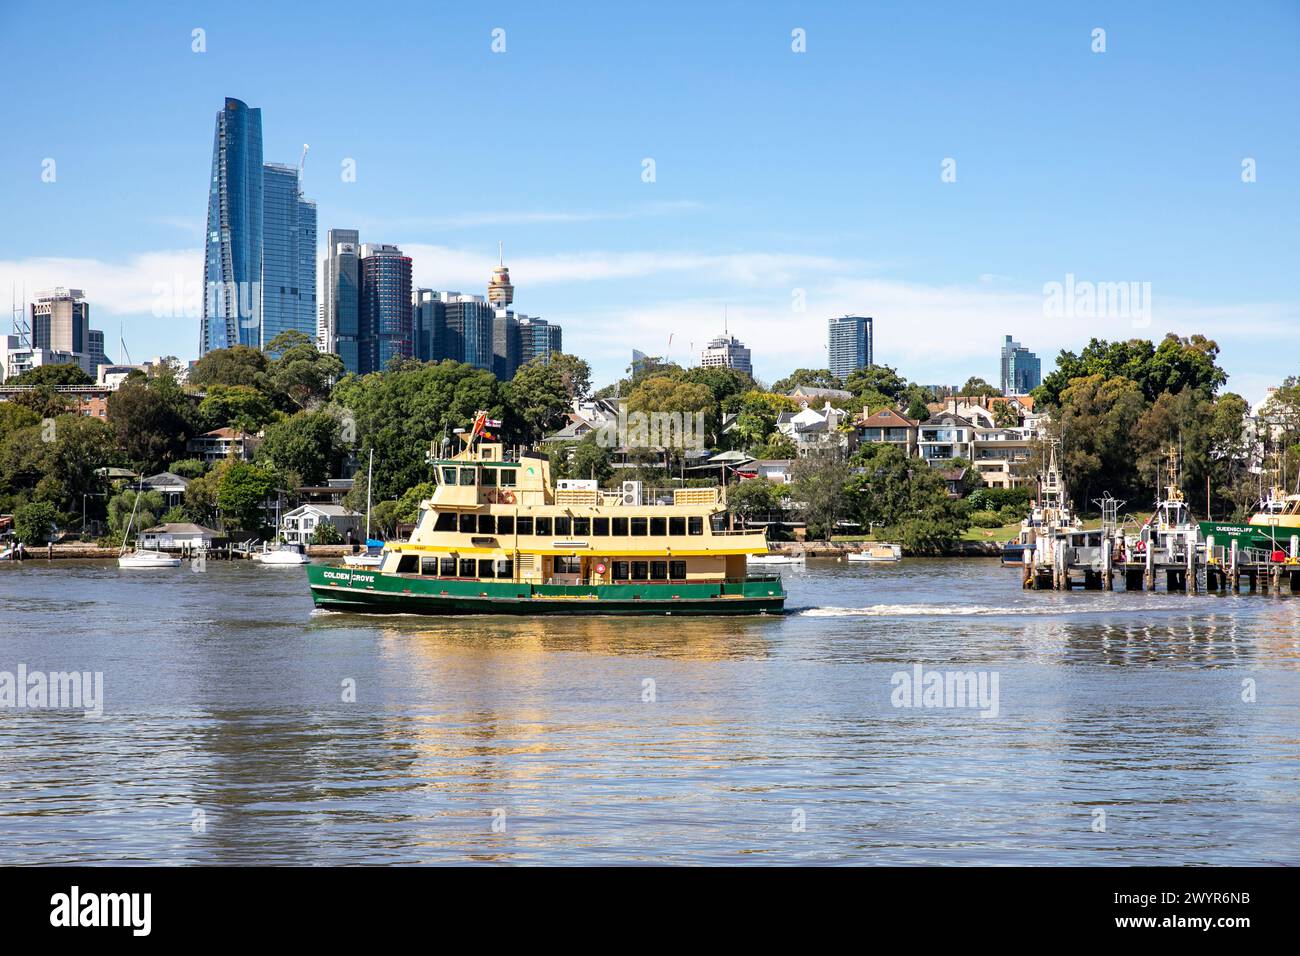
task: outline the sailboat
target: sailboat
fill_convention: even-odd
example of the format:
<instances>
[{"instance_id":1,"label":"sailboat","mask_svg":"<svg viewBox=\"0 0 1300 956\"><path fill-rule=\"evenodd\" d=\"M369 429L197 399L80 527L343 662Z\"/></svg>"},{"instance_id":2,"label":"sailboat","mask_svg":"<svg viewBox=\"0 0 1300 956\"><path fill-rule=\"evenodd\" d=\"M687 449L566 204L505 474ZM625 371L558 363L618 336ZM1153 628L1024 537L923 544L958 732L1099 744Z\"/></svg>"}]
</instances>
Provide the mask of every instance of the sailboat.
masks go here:
<instances>
[{"instance_id":1,"label":"sailboat","mask_svg":"<svg viewBox=\"0 0 1300 956\"><path fill-rule=\"evenodd\" d=\"M344 560L345 565L350 567L377 568L382 566L384 542L380 540L370 539L370 524L372 500L371 495L374 451L372 447L370 451L367 480L366 541L366 550L355 554L345 555Z\"/></svg>"},{"instance_id":2,"label":"sailboat","mask_svg":"<svg viewBox=\"0 0 1300 956\"><path fill-rule=\"evenodd\" d=\"M253 553L252 560L264 565L281 566L293 566L309 564L309 559L305 552L303 545L284 542L280 540L280 501L277 493L276 512L276 544L274 548L265 544L262 551Z\"/></svg>"},{"instance_id":3,"label":"sailboat","mask_svg":"<svg viewBox=\"0 0 1300 956\"><path fill-rule=\"evenodd\" d=\"M133 502L133 506L123 538L122 549L118 559L118 567L132 569L154 569L180 566L180 558L165 553L157 549L145 549L138 546L130 553L126 553L126 544L138 507L139 499L142 493L142 485L138 489Z\"/></svg>"}]
</instances>

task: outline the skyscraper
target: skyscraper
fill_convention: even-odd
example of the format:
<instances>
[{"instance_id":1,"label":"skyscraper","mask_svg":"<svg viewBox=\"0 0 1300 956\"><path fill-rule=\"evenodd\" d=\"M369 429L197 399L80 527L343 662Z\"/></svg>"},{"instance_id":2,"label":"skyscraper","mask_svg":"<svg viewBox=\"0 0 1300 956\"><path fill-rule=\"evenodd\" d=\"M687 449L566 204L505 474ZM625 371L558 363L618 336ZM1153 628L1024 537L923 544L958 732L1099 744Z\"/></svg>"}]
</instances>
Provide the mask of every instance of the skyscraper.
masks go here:
<instances>
[{"instance_id":1,"label":"skyscraper","mask_svg":"<svg viewBox=\"0 0 1300 956\"><path fill-rule=\"evenodd\" d=\"M833 375L843 381L853 372L874 364L873 333L873 317L847 316L831 318L828 324L828 367Z\"/></svg>"},{"instance_id":2,"label":"skyscraper","mask_svg":"<svg viewBox=\"0 0 1300 956\"><path fill-rule=\"evenodd\" d=\"M324 352L338 354L348 372L360 373L358 346L359 320L359 232L352 229L332 229L327 232L326 257L324 263L318 339L318 347Z\"/></svg>"},{"instance_id":3,"label":"skyscraper","mask_svg":"<svg viewBox=\"0 0 1300 956\"><path fill-rule=\"evenodd\" d=\"M443 353L445 334L446 311L444 303L436 291L425 288L414 289L412 301L413 317L413 353L415 358L421 361L440 361L446 357Z\"/></svg>"},{"instance_id":4,"label":"skyscraper","mask_svg":"<svg viewBox=\"0 0 1300 956\"><path fill-rule=\"evenodd\" d=\"M1001 389L1004 395L1017 395L1026 394L1041 385L1041 359L1006 334L1001 351Z\"/></svg>"},{"instance_id":5,"label":"skyscraper","mask_svg":"<svg viewBox=\"0 0 1300 956\"><path fill-rule=\"evenodd\" d=\"M701 367L716 367L731 368L752 376L752 363L751 350L733 336L724 334L711 340L701 353Z\"/></svg>"},{"instance_id":6,"label":"skyscraper","mask_svg":"<svg viewBox=\"0 0 1300 956\"><path fill-rule=\"evenodd\" d=\"M494 370L493 352L495 311L484 297L444 291L441 295L445 310L445 337L440 350L442 357L466 363L490 371Z\"/></svg>"},{"instance_id":7,"label":"skyscraper","mask_svg":"<svg viewBox=\"0 0 1300 956\"><path fill-rule=\"evenodd\" d=\"M561 327L536 317L520 316L518 322L520 341L520 364L539 358L545 358L554 353L562 352L562 332Z\"/></svg>"},{"instance_id":8,"label":"skyscraper","mask_svg":"<svg viewBox=\"0 0 1300 956\"><path fill-rule=\"evenodd\" d=\"M205 244L204 291L199 354L239 344L261 346L261 301L260 290L263 231L263 170L261 112L236 99L228 98L216 117Z\"/></svg>"},{"instance_id":9,"label":"skyscraper","mask_svg":"<svg viewBox=\"0 0 1300 956\"><path fill-rule=\"evenodd\" d=\"M302 196L298 167L267 162L263 168L263 226L261 286L262 298L260 340L256 344L265 350L280 333L296 330L315 340L317 319L316 298L316 205Z\"/></svg>"},{"instance_id":10,"label":"skyscraper","mask_svg":"<svg viewBox=\"0 0 1300 956\"><path fill-rule=\"evenodd\" d=\"M360 373L384 370L393 358L413 358L412 329L412 261L395 246L387 244L362 244L359 261L360 293L359 299L358 364Z\"/></svg>"},{"instance_id":11,"label":"skyscraper","mask_svg":"<svg viewBox=\"0 0 1300 956\"><path fill-rule=\"evenodd\" d=\"M32 344L34 348L88 355L90 348L89 307L81 289L58 288L36 292L36 300L30 306Z\"/></svg>"},{"instance_id":12,"label":"skyscraper","mask_svg":"<svg viewBox=\"0 0 1300 956\"><path fill-rule=\"evenodd\" d=\"M497 309L493 322L493 372L500 381L507 381L512 379L520 364L521 344L518 319L512 311L505 309Z\"/></svg>"},{"instance_id":13,"label":"skyscraper","mask_svg":"<svg viewBox=\"0 0 1300 956\"><path fill-rule=\"evenodd\" d=\"M507 309L513 302L514 288L510 280L508 268L504 266L503 257L503 244L499 244L499 264L494 269L488 286L487 295L488 300L496 309L501 310Z\"/></svg>"}]
</instances>

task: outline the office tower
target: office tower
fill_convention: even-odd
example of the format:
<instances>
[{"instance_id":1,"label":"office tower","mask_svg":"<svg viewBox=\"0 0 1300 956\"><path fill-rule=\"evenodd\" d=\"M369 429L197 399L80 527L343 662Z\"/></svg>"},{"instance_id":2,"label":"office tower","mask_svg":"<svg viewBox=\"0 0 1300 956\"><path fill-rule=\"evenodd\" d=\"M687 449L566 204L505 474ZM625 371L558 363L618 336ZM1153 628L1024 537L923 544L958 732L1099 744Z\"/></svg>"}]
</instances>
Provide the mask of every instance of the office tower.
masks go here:
<instances>
[{"instance_id":1,"label":"office tower","mask_svg":"<svg viewBox=\"0 0 1300 956\"><path fill-rule=\"evenodd\" d=\"M873 343L873 318L847 315L830 319L828 325L828 366L831 373L843 382L852 372L874 364Z\"/></svg>"},{"instance_id":2,"label":"office tower","mask_svg":"<svg viewBox=\"0 0 1300 956\"><path fill-rule=\"evenodd\" d=\"M444 348L446 313L445 306L439 294L432 289L420 288L414 291L412 300L413 318L414 357L421 361L439 361L447 357L444 353Z\"/></svg>"},{"instance_id":3,"label":"office tower","mask_svg":"<svg viewBox=\"0 0 1300 956\"><path fill-rule=\"evenodd\" d=\"M520 364L521 350L521 343L518 319L513 311L498 309L493 320L493 372L499 380L507 381L513 377Z\"/></svg>"},{"instance_id":4,"label":"office tower","mask_svg":"<svg viewBox=\"0 0 1300 956\"><path fill-rule=\"evenodd\" d=\"M397 246L386 244L362 244L359 261L360 293L359 299L358 362L361 373L384 370L394 358L412 358L412 298L411 259L403 255Z\"/></svg>"},{"instance_id":5,"label":"office tower","mask_svg":"<svg viewBox=\"0 0 1300 956\"><path fill-rule=\"evenodd\" d=\"M32 346L39 349L87 355L90 349L89 308L82 290L58 288L37 292L35 300L30 306Z\"/></svg>"},{"instance_id":6,"label":"office tower","mask_svg":"<svg viewBox=\"0 0 1300 956\"><path fill-rule=\"evenodd\" d=\"M359 374L361 370L358 349L359 319L359 232L353 229L332 229L327 232L326 258L324 259L318 346L323 352L338 354L347 372Z\"/></svg>"},{"instance_id":7,"label":"office tower","mask_svg":"<svg viewBox=\"0 0 1300 956\"><path fill-rule=\"evenodd\" d=\"M444 291L441 295L445 310L445 340L441 350L443 357L458 361L491 371L494 367L493 358L493 344L495 311L484 297Z\"/></svg>"},{"instance_id":8,"label":"office tower","mask_svg":"<svg viewBox=\"0 0 1300 956\"><path fill-rule=\"evenodd\" d=\"M701 366L706 368L715 367L731 368L752 376L752 364L751 351L732 335L722 335L711 340L701 354Z\"/></svg>"},{"instance_id":9,"label":"office tower","mask_svg":"<svg viewBox=\"0 0 1300 956\"><path fill-rule=\"evenodd\" d=\"M1004 395L1017 395L1026 394L1041 385L1041 359L1006 334L1001 351L1001 389Z\"/></svg>"},{"instance_id":10,"label":"office tower","mask_svg":"<svg viewBox=\"0 0 1300 956\"><path fill-rule=\"evenodd\" d=\"M554 353L562 352L562 334L561 327L535 317L519 316L517 320L520 339L520 364L539 358L545 358Z\"/></svg>"},{"instance_id":11,"label":"office tower","mask_svg":"<svg viewBox=\"0 0 1300 956\"><path fill-rule=\"evenodd\" d=\"M238 344L261 346L261 302L260 291L263 232L263 170L261 112L236 99L227 98L216 118L205 243L204 292L199 355Z\"/></svg>"},{"instance_id":12,"label":"office tower","mask_svg":"<svg viewBox=\"0 0 1300 956\"><path fill-rule=\"evenodd\" d=\"M266 349L277 336L286 331L298 331L315 340L317 317L316 300L316 205L302 196L298 167L275 163L265 163L263 169L263 225L261 289L262 295L260 348Z\"/></svg>"},{"instance_id":13,"label":"office tower","mask_svg":"<svg viewBox=\"0 0 1300 956\"><path fill-rule=\"evenodd\" d=\"M105 354L104 333L100 330L89 329L88 365L87 372L93 377L97 377L97 369L104 365L111 364Z\"/></svg>"}]
</instances>

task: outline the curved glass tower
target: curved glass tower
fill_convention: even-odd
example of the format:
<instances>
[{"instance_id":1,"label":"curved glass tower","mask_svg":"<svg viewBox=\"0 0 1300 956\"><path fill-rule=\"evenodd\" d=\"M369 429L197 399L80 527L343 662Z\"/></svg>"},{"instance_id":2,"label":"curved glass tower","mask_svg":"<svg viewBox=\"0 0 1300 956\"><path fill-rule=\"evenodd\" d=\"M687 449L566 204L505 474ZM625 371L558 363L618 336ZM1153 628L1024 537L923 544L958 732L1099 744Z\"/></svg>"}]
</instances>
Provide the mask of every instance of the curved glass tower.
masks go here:
<instances>
[{"instance_id":1,"label":"curved glass tower","mask_svg":"<svg viewBox=\"0 0 1300 956\"><path fill-rule=\"evenodd\" d=\"M261 112L236 99L227 98L216 118L205 250L203 313L201 323L200 354L238 344L261 347L261 278L263 231L263 158Z\"/></svg>"}]
</instances>

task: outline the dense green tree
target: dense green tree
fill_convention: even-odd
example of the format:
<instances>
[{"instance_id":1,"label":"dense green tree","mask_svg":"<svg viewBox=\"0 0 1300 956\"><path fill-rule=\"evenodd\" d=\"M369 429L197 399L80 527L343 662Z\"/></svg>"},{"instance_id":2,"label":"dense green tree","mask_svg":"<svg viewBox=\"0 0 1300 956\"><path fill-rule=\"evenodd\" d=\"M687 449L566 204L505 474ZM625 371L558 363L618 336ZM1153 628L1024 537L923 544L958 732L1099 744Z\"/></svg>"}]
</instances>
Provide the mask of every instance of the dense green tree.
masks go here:
<instances>
[{"instance_id":1,"label":"dense green tree","mask_svg":"<svg viewBox=\"0 0 1300 956\"><path fill-rule=\"evenodd\" d=\"M307 412L303 411L268 427L263 441L257 449L257 462L269 465L280 474L295 473L303 484L319 485L334 474L342 456L341 431L339 419L330 411Z\"/></svg>"},{"instance_id":2,"label":"dense green tree","mask_svg":"<svg viewBox=\"0 0 1300 956\"><path fill-rule=\"evenodd\" d=\"M174 474L189 479L194 479L204 474L208 468L207 462L199 459L183 459L170 464L169 470Z\"/></svg>"},{"instance_id":3,"label":"dense green tree","mask_svg":"<svg viewBox=\"0 0 1300 956\"><path fill-rule=\"evenodd\" d=\"M1145 410L1145 404L1140 387L1133 381L1120 376L1109 378L1097 374L1074 380L1061 396L1061 406L1052 423L1053 434L1061 440L1062 454L1061 466L1074 502L1080 509L1087 508L1092 500L1107 491L1124 499L1139 500L1140 489L1132 440L1134 428Z\"/></svg>"},{"instance_id":4,"label":"dense green tree","mask_svg":"<svg viewBox=\"0 0 1300 956\"><path fill-rule=\"evenodd\" d=\"M979 376L971 376L959 391L960 395L966 397L988 397L1001 395L1001 391Z\"/></svg>"},{"instance_id":5,"label":"dense green tree","mask_svg":"<svg viewBox=\"0 0 1300 956\"><path fill-rule=\"evenodd\" d=\"M582 392L577 390L589 385L590 372L585 363L571 356L553 355L548 362L545 357L536 358L519 367L513 379L504 387L504 397L512 410L521 441L530 444L538 442L548 434L562 427L575 397L581 397Z\"/></svg>"},{"instance_id":6,"label":"dense green tree","mask_svg":"<svg viewBox=\"0 0 1300 956\"><path fill-rule=\"evenodd\" d=\"M881 397L881 403L893 403L897 401L909 384L895 369L885 365L871 365L851 372L844 381L843 387L847 390L853 392L855 396L868 395ZM867 404L878 403L873 401Z\"/></svg>"},{"instance_id":7,"label":"dense green tree","mask_svg":"<svg viewBox=\"0 0 1300 956\"><path fill-rule=\"evenodd\" d=\"M845 486L851 475L848 463L828 458L803 458L795 461L791 471L792 485L790 492L791 499L796 502L805 522L809 537L827 540L837 531L837 522L850 516L849 501L845 494Z\"/></svg>"},{"instance_id":8,"label":"dense green tree","mask_svg":"<svg viewBox=\"0 0 1300 956\"><path fill-rule=\"evenodd\" d=\"M781 508L786 492L786 486L776 484L764 478L755 478L741 481L727 486L727 508L743 522L755 517L765 516L769 512Z\"/></svg>"},{"instance_id":9,"label":"dense green tree","mask_svg":"<svg viewBox=\"0 0 1300 956\"><path fill-rule=\"evenodd\" d=\"M13 401L0 402L0 442L7 435L19 429L38 424L42 416L32 409Z\"/></svg>"},{"instance_id":10,"label":"dense green tree","mask_svg":"<svg viewBox=\"0 0 1300 956\"><path fill-rule=\"evenodd\" d=\"M49 502L39 501L22 505L14 511L14 532L16 540L30 547L42 545L50 540L59 518L58 512Z\"/></svg>"},{"instance_id":11,"label":"dense green tree","mask_svg":"<svg viewBox=\"0 0 1300 956\"><path fill-rule=\"evenodd\" d=\"M1190 387L1213 395L1226 381L1226 373L1217 366L1218 345L1201 334L1183 338L1169 332L1158 347L1148 340L1134 339L1123 342L1109 342L1094 338L1079 354L1064 350L1058 356L1056 369L1045 376L1041 385L1033 394L1036 402L1051 407L1060 406L1064 392L1074 379L1097 375L1107 378L1122 377L1137 384L1146 401L1153 403L1162 392L1178 392Z\"/></svg>"},{"instance_id":12,"label":"dense green tree","mask_svg":"<svg viewBox=\"0 0 1300 956\"><path fill-rule=\"evenodd\" d=\"M908 552L913 554L938 553L949 549L969 525L966 505L948 494L946 482L936 471L915 458L908 458L896 445L870 444L862 447L853 460L853 475L847 480L844 494L850 511L864 527L870 527L899 542Z\"/></svg>"},{"instance_id":13,"label":"dense green tree","mask_svg":"<svg viewBox=\"0 0 1300 956\"><path fill-rule=\"evenodd\" d=\"M138 491L134 489L125 489L109 499L107 503L107 517L110 537L120 540L130 524L130 537L135 538L143 530L154 526L159 523L159 517L168 509L161 493L154 491ZM136 506L137 496L140 501Z\"/></svg>"},{"instance_id":14,"label":"dense green tree","mask_svg":"<svg viewBox=\"0 0 1300 956\"><path fill-rule=\"evenodd\" d=\"M269 395L273 391L269 376L269 358L260 350L246 345L237 345L230 348L212 350L199 359L191 369L188 376L188 384L205 389L214 385L240 385L249 386Z\"/></svg>"},{"instance_id":15,"label":"dense green tree","mask_svg":"<svg viewBox=\"0 0 1300 956\"><path fill-rule=\"evenodd\" d=\"M269 377L272 388L279 394L284 395L298 408L307 408L321 403L327 398L333 383L344 375L345 370L341 359L336 355L319 351L311 338L299 331L291 330L279 334L268 344L268 352L277 356L270 364Z\"/></svg>"},{"instance_id":16,"label":"dense green tree","mask_svg":"<svg viewBox=\"0 0 1300 956\"><path fill-rule=\"evenodd\" d=\"M77 364L66 363L37 366L22 373L6 384L22 386L30 386L87 385L94 384L94 380Z\"/></svg>"},{"instance_id":17,"label":"dense green tree","mask_svg":"<svg viewBox=\"0 0 1300 956\"><path fill-rule=\"evenodd\" d=\"M827 369L814 369L800 368L772 384L771 391L784 394L792 391L799 386L822 388L843 388L843 383Z\"/></svg>"},{"instance_id":18,"label":"dense green tree","mask_svg":"<svg viewBox=\"0 0 1300 956\"><path fill-rule=\"evenodd\" d=\"M320 521L315 528L311 541L315 545L336 545L344 543L343 536L334 524L329 521Z\"/></svg>"},{"instance_id":19,"label":"dense green tree","mask_svg":"<svg viewBox=\"0 0 1300 956\"><path fill-rule=\"evenodd\" d=\"M260 530L265 520L264 505L275 489L275 480L273 474L251 463L232 460L219 479L216 499L227 527L234 526L245 531Z\"/></svg>"},{"instance_id":20,"label":"dense green tree","mask_svg":"<svg viewBox=\"0 0 1300 956\"><path fill-rule=\"evenodd\" d=\"M116 433L118 446L133 465L146 472L162 470L172 461L182 457L188 440L194 432L192 421L193 410L189 399L171 374L165 373L145 379L124 382L109 398L109 420Z\"/></svg>"},{"instance_id":21,"label":"dense green tree","mask_svg":"<svg viewBox=\"0 0 1300 956\"><path fill-rule=\"evenodd\" d=\"M219 428L230 427L245 433L255 433L276 416L276 410L272 399L258 389L248 385L227 385L217 384L208 387L205 395L198 407L199 427L206 431Z\"/></svg>"}]
</instances>

